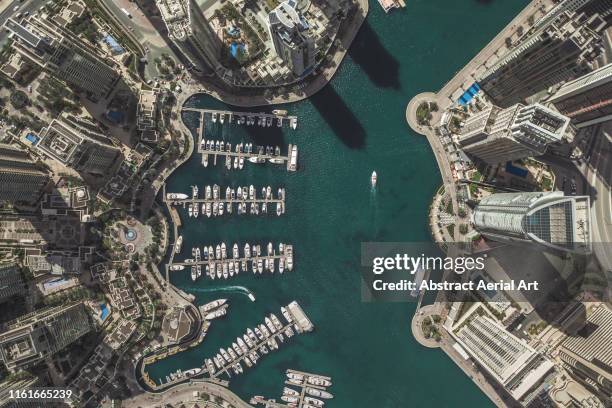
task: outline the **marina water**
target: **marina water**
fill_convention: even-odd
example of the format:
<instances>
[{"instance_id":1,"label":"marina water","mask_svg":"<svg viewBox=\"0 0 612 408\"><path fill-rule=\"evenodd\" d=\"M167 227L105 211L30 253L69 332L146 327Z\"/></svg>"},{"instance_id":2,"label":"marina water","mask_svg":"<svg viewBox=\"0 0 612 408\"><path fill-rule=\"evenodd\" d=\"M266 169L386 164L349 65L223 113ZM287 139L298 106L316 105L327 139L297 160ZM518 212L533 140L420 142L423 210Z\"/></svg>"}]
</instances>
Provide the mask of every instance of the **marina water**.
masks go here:
<instances>
[{"instance_id":1,"label":"marina water","mask_svg":"<svg viewBox=\"0 0 612 408\"><path fill-rule=\"evenodd\" d=\"M423 91L436 91L477 53L526 4L526 0L410 0L404 9L385 15L376 1L370 1L370 14L332 83L307 101L279 107L298 117L298 130L213 124L207 123L206 136L235 144L242 141L260 145L279 145L284 154L290 142L299 145L299 171L290 174L283 165L245 163L244 170L225 170L223 157L215 167L204 168L197 153L168 179L167 191L191 194L190 186L220 185L223 195L226 187L255 185L259 195L262 186L286 187L286 213L278 218L272 210L268 216L238 215L192 219L181 208L183 250L177 261L189 257L193 246L239 243L241 251L245 242L261 244L285 242L294 245L294 270L281 275L242 273L228 281L202 278L192 283L189 271L171 272L172 283L195 296L197 305L219 298L228 298L230 304L227 317L214 321L202 345L155 363L146 369L154 382L176 370L196 367L234 341L235 337L291 301L296 299L315 325L315 332L290 338L279 349L260 359L255 367L232 379L229 388L248 401L254 394L279 399L287 368L329 375L334 381L330 390L336 397L327 404L336 408L361 407L452 407L461 406L488 407L493 405L442 351L422 348L413 339L409 327L415 303L367 304L361 302L359 262L361 241L430 241L427 220L428 206L441 182L436 162L425 139L410 131L405 121L405 106L412 96ZM209 97L202 96L187 102L192 107L237 110ZM199 114L184 113L186 124L197 130ZM377 188L371 190L370 175L375 170L378 175ZM257 302L250 302L244 287L255 294Z\"/></svg>"}]
</instances>

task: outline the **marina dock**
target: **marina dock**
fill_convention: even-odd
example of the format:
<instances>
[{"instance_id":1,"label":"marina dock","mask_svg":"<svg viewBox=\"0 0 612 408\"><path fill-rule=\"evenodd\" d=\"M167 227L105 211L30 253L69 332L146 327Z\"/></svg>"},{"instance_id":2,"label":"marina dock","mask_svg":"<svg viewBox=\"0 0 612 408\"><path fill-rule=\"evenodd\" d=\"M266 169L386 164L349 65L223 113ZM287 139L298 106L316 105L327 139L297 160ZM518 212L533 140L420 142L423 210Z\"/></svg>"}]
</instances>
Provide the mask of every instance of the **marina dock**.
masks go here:
<instances>
[{"instance_id":1,"label":"marina dock","mask_svg":"<svg viewBox=\"0 0 612 408\"><path fill-rule=\"evenodd\" d=\"M189 112L199 112L203 118L205 114L209 114L211 122L222 124L234 124L248 126L254 126L269 127L274 126L282 128L286 125L293 129L297 129L298 120L297 116L287 115L287 112L274 110L272 113L258 112L238 112L222 110L206 109L185 107L181 110ZM202 119L201 123L205 122Z\"/></svg>"},{"instance_id":2,"label":"marina dock","mask_svg":"<svg viewBox=\"0 0 612 408\"><path fill-rule=\"evenodd\" d=\"M268 162L273 164L286 165L287 171L297 171L297 166L298 150L296 145L289 144L287 154L283 156L280 152L280 147L262 146L254 146L250 143L245 144L243 143L236 144L232 150L232 143L216 140L211 140L201 139L199 144L197 150L202 156L202 165L207 168L209 165L216 166L221 157L225 157L224 166L229 170L243 169L245 163L261 164Z\"/></svg>"},{"instance_id":3,"label":"marina dock","mask_svg":"<svg viewBox=\"0 0 612 408\"><path fill-rule=\"evenodd\" d=\"M215 246L204 246L203 251L198 247L192 249L193 258L188 258L181 262L173 262L167 266L169 271L182 271L187 267L191 267L192 279L197 280L202 274L202 267L205 267L204 276L211 279L227 279L236 276L241 272L253 272L253 274L274 273L278 270L279 273L293 270L293 245L280 243L276 248L271 242L263 252L261 248L266 246L245 244L242 251L236 242L231 248L226 246L224 242Z\"/></svg>"},{"instance_id":4,"label":"marina dock","mask_svg":"<svg viewBox=\"0 0 612 408\"><path fill-rule=\"evenodd\" d=\"M324 406L325 400L333 398L333 395L327 391L327 387L332 385L331 378L326 376L288 369L286 372L287 379L284 384L283 393L281 397L282 402L278 402L274 399L267 399L262 396L254 396L249 402L254 405L261 404L268 408L287 408L291 407L300 408L308 408L315 407L320 408Z\"/></svg>"},{"instance_id":5,"label":"marina dock","mask_svg":"<svg viewBox=\"0 0 612 408\"><path fill-rule=\"evenodd\" d=\"M204 197L199 197L199 190L198 186L193 186L191 195L183 193L167 193L164 184L162 193L164 202L168 206L181 206L188 209L190 218L202 215L209 217L223 216L224 214L231 215L235 210L238 215L251 214L255 215L273 213L279 216L285 213L285 189L280 187L275 195L270 186L264 187L260 192L262 196L258 197L258 190L252 185L248 187L224 188L217 185L204 187Z\"/></svg>"},{"instance_id":6,"label":"marina dock","mask_svg":"<svg viewBox=\"0 0 612 408\"><path fill-rule=\"evenodd\" d=\"M242 336L238 336L231 346L220 349L218 354L211 359L205 359L204 366L210 378L226 377L230 379L234 375L241 374L245 368L253 367L261 357L275 350L293 335L312 331L314 327L297 302L294 301L289 305L280 309L285 322L281 323L280 319L273 313L266 317L264 322L251 329L249 328ZM303 325L305 321L309 323L305 326ZM294 313L298 312L299 316Z\"/></svg>"}]
</instances>

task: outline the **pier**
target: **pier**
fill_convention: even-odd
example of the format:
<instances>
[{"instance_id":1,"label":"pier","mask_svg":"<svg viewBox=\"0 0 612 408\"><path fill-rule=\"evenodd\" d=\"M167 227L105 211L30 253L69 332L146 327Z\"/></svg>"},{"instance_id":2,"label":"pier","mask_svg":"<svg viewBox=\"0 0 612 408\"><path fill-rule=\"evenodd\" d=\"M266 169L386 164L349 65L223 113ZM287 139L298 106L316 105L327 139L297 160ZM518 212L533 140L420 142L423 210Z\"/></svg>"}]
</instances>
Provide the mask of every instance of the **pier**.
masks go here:
<instances>
[{"instance_id":1,"label":"pier","mask_svg":"<svg viewBox=\"0 0 612 408\"><path fill-rule=\"evenodd\" d=\"M242 169L245 163L261 164L267 162L274 164L285 165L288 171L297 171L297 166L298 150L296 145L289 144L287 155L281 155L279 146L274 148L267 146L253 146L249 143L246 144L242 143L236 144L233 152L231 143L218 140L208 140L201 138L197 151L202 155L202 166L207 167L211 164L216 167L219 157L225 157L225 166L228 170L235 169Z\"/></svg>"},{"instance_id":2,"label":"pier","mask_svg":"<svg viewBox=\"0 0 612 408\"><path fill-rule=\"evenodd\" d=\"M227 279L244 272L251 270L254 274L267 272L275 273L277 264L279 273L293 270L293 245L280 243L277 251L271 243L268 244L267 252L262 255L262 245L252 245L246 244L241 256L237 243L231 249L230 257L227 256L225 242L220 245L216 245L216 249L212 246L204 246L204 253L198 248L192 248L193 257L180 262L173 262L168 265L168 271L181 271L188 267L206 267L205 276L211 279ZM191 277L197 279L199 273Z\"/></svg>"},{"instance_id":3,"label":"pier","mask_svg":"<svg viewBox=\"0 0 612 408\"><path fill-rule=\"evenodd\" d=\"M331 377L294 370L288 369L286 373L287 378L281 399L283 402L278 402L274 399L267 399L262 396L255 396L251 398L250 403L256 405L261 404L268 408L288 408L293 407L297 408L308 407L323 407L325 403L324 400L333 398L333 395L327 391L327 387L332 386Z\"/></svg>"},{"instance_id":4,"label":"pier","mask_svg":"<svg viewBox=\"0 0 612 408\"><path fill-rule=\"evenodd\" d=\"M206 359L204 365L209 377L215 379L222 376L230 378L243 372L244 367L254 367L259 359L270 352L278 349L280 345L284 343L285 338L292 338L296 331L299 334L312 331L314 327L297 302L293 301L292 303L280 309L285 320L283 324L273 313L266 317L265 322L258 325L252 329L248 329L244 335L237 337L234 343L226 349L221 348L216 356L211 359Z\"/></svg>"},{"instance_id":5,"label":"pier","mask_svg":"<svg viewBox=\"0 0 612 408\"><path fill-rule=\"evenodd\" d=\"M218 185L210 186L205 186L205 192L204 197L199 197L199 190L196 186L192 186L192 192L191 196L183 193L167 193L165 185L163 185L162 200L168 207L175 206L182 206L189 209L189 217L197 217L200 215L213 216L215 217L234 213L234 204L237 205L236 213L240 215L249 213L255 215L262 214L275 213L279 216L285 213L285 198L286 194L284 188L279 188L275 196L270 186L264 187L261 193L261 197L258 197L257 190L254 186L233 188L227 187L224 189ZM221 197L221 191L225 191L225 196Z\"/></svg>"},{"instance_id":6,"label":"pier","mask_svg":"<svg viewBox=\"0 0 612 408\"><path fill-rule=\"evenodd\" d=\"M197 108L183 107L181 111L188 112L199 112L203 118L205 114L209 114L212 122L223 124L235 124L249 126L272 127L270 126L283 127L287 124L292 129L297 129L298 120L297 116L287 115L286 112L271 113L257 112L238 112L223 110L205 109ZM202 119L201 123L205 122Z\"/></svg>"}]
</instances>

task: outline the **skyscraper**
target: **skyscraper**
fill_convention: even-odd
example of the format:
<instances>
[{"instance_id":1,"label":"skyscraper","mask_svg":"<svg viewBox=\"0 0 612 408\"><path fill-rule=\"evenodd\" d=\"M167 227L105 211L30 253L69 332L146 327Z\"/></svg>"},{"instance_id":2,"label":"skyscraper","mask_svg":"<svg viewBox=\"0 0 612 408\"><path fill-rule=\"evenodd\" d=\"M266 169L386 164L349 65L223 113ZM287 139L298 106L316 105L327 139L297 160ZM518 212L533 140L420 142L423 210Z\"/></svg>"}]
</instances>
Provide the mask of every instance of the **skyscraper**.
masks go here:
<instances>
[{"instance_id":1,"label":"skyscraper","mask_svg":"<svg viewBox=\"0 0 612 408\"><path fill-rule=\"evenodd\" d=\"M190 61L192 65L202 71L216 71L219 66L219 59L221 51L221 42L211 28L195 0L156 0L159 11L168 31L168 36L179 49L184 56Z\"/></svg>"},{"instance_id":2,"label":"skyscraper","mask_svg":"<svg viewBox=\"0 0 612 408\"><path fill-rule=\"evenodd\" d=\"M516 400L520 401L528 395L529 391L537 387L554 367L553 363L543 357L523 340L521 340L510 333L501 325L486 313L475 309L456 330L450 332L473 359L495 378Z\"/></svg>"},{"instance_id":3,"label":"skyscraper","mask_svg":"<svg viewBox=\"0 0 612 408\"><path fill-rule=\"evenodd\" d=\"M15 50L28 59L42 67L52 75L72 86L88 93L90 97L97 99L104 98L112 90L119 78L118 74L112 67L109 62L101 58L92 46L84 42L69 31L59 26L53 21L40 17L30 17L24 25L12 19L8 19L5 24L6 28L14 33L12 45Z\"/></svg>"},{"instance_id":4,"label":"skyscraper","mask_svg":"<svg viewBox=\"0 0 612 408\"><path fill-rule=\"evenodd\" d=\"M13 371L34 365L62 350L91 330L92 323L83 303L79 302L69 305L65 305L44 309L22 317L10 323L5 331L0 334L0 359L9 370Z\"/></svg>"},{"instance_id":5,"label":"skyscraper","mask_svg":"<svg viewBox=\"0 0 612 408\"><path fill-rule=\"evenodd\" d=\"M482 199L473 212L473 223L476 229L486 237L500 242L536 244L559 251L585 253L591 251L590 201L588 196L565 196L562 191L554 192L538 192L504 193L493 194Z\"/></svg>"},{"instance_id":6,"label":"skyscraper","mask_svg":"<svg viewBox=\"0 0 612 408\"><path fill-rule=\"evenodd\" d=\"M545 18L540 21L541 28L535 27L496 63L482 75L478 83L487 95L499 106L506 107L522 101L526 98L561 82L578 77L592 70L594 61L602 51L601 34L606 25L605 21L598 15L577 14L569 11L564 11L551 20Z\"/></svg>"},{"instance_id":7,"label":"skyscraper","mask_svg":"<svg viewBox=\"0 0 612 408\"><path fill-rule=\"evenodd\" d=\"M66 166L81 172L97 175L102 175L108 172L121 156L121 150L113 145L111 139L102 134L83 127L79 127L74 123L61 119L54 119L41 133L41 139L36 147L42 153Z\"/></svg>"},{"instance_id":8,"label":"skyscraper","mask_svg":"<svg viewBox=\"0 0 612 408\"><path fill-rule=\"evenodd\" d=\"M559 358L571 374L588 388L594 391L608 407L612 402L612 351L610 347L610 340L612 336L612 310L605 304L601 304L588 316L586 324L576 335L568 337L560 346L559 353Z\"/></svg>"},{"instance_id":9,"label":"skyscraper","mask_svg":"<svg viewBox=\"0 0 612 408\"><path fill-rule=\"evenodd\" d=\"M554 104L559 111L571 119L574 124L578 127L583 127L607 121L612 119L612 63L611 63L563 85L549 101Z\"/></svg>"},{"instance_id":10,"label":"skyscraper","mask_svg":"<svg viewBox=\"0 0 612 408\"><path fill-rule=\"evenodd\" d=\"M26 152L5 144L0 144L0 186L0 201L5 201L13 203L21 203L32 205L37 203L49 181L49 176L48 172L34 162Z\"/></svg>"},{"instance_id":11,"label":"skyscraper","mask_svg":"<svg viewBox=\"0 0 612 408\"><path fill-rule=\"evenodd\" d=\"M19 268L14 264L0 264L0 304L8 300L14 296L25 294L27 289Z\"/></svg>"},{"instance_id":12,"label":"skyscraper","mask_svg":"<svg viewBox=\"0 0 612 408\"><path fill-rule=\"evenodd\" d=\"M526 106L518 104L505 109L492 106L468 118L463 128L458 142L463 151L473 155L490 164L494 164L544 154L549 144L561 141L569 123L569 119L558 113L539 104L534 104Z\"/></svg>"},{"instance_id":13,"label":"skyscraper","mask_svg":"<svg viewBox=\"0 0 612 408\"><path fill-rule=\"evenodd\" d=\"M315 61L315 45L314 40L309 32L310 27L307 22L297 9L297 5L295 0L288 0L279 4L269 15L269 27L276 53L288 66L296 76L300 77L308 73L313 68Z\"/></svg>"}]
</instances>

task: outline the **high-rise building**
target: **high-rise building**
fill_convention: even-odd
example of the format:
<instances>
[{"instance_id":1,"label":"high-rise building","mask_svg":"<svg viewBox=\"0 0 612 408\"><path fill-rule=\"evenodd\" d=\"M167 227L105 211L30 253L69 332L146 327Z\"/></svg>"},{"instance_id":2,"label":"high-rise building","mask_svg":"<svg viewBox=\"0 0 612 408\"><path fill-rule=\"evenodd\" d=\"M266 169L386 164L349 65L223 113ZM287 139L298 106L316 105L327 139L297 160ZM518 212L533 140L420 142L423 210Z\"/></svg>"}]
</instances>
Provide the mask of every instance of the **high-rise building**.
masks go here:
<instances>
[{"instance_id":1,"label":"high-rise building","mask_svg":"<svg viewBox=\"0 0 612 408\"><path fill-rule=\"evenodd\" d=\"M549 101L554 104L557 109L566 116L570 118L577 127L584 127L610 120L612 120L612 63L611 63L563 85Z\"/></svg>"},{"instance_id":2,"label":"high-rise building","mask_svg":"<svg viewBox=\"0 0 612 408\"><path fill-rule=\"evenodd\" d=\"M314 66L315 62L315 43L313 38L309 32L310 28L308 23L297 9L297 5L295 0L288 0L279 4L269 15L269 27L274 46L276 53L288 66L296 76L301 77L309 73Z\"/></svg>"},{"instance_id":3,"label":"high-rise building","mask_svg":"<svg viewBox=\"0 0 612 408\"><path fill-rule=\"evenodd\" d=\"M501 325L483 311L474 310L456 330L451 331L452 335L466 352L495 379L519 402L528 395L530 390L537 388L554 366L552 362L546 359L524 341L511 334Z\"/></svg>"},{"instance_id":4,"label":"high-rise building","mask_svg":"<svg viewBox=\"0 0 612 408\"><path fill-rule=\"evenodd\" d=\"M504 107L523 101L524 99L561 82L578 77L592 70L594 61L600 54L602 47L601 35L606 25L605 21L598 15L577 14L569 11L564 11L551 20L542 19L539 28L535 27L496 63L483 74L478 82L481 88L497 105Z\"/></svg>"},{"instance_id":5,"label":"high-rise building","mask_svg":"<svg viewBox=\"0 0 612 408\"><path fill-rule=\"evenodd\" d=\"M98 175L105 175L120 158L121 152L119 148L115 147L107 136L84 127L80 127L76 124L62 119L54 119L41 133L41 139L35 147L42 153L66 166L81 172Z\"/></svg>"},{"instance_id":6,"label":"high-rise building","mask_svg":"<svg viewBox=\"0 0 612 408\"><path fill-rule=\"evenodd\" d=\"M208 23L201 10L195 0L156 0L159 11L168 31L168 36L179 49L184 56L190 61L192 65L202 71L216 71L219 66L219 59L221 51L221 42Z\"/></svg>"},{"instance_id":7,"label":"high-rise building","mask_svg":"<svg viewBox=\"0 0 612 408\"><path fill-rule=\"evenodd\" d=\"M559 358L571 374L585 386L595 392L598 397L604 402L605 406L612 406L612 352L609 341L612 337L612 310L605 304L601 304L588 316L585 326L575 335L565 339L559 349Z\"/></svg>"},{"instance_id":8,"label":"high-rise building","mask_svg":"<svg viewBox=\"0 0 612 408\"><path fill-rule=\"evenodd\" d=\"M0 201L5 201L13 203L22 203L30 205L36 204L41 197L44 189L47 185L49 181L49 173L31 159L27 152L21 150L5 144L0 144L0 186Z\"/></svg>"},{"instance_id":9,"label":"high-rise building","mask_svg":"<svg viewBox=\"0 0 612 408\"><path fill-rule=\"evenodd\" d=\"M106 97L117 83L119 76L112 66L110 62L100 57L94 47L84 42L68 30L61 27L51 20L35 16L29 18L24 25L12 19L6 20L5 27L14 34L12 46L15 50L28 59L37 64L54 76L79 90L85 91L91 98L98 99Z\"/></svg>"},{"instance_id":10,"label":"high-rise building","mask_svg":"<svg viewBox=\"0 0 612 408\"><path fill-rule=\"evenodd\" d=\"M137 127L141 134L141 139L144 141L153 143L158 141L157 123L158 109L158 93L153 90L141 90L140 93L137 111Z\"/></svg>"},{"instance_id":11,"label":"high-rise building","mask_svg":"<svg viewBox=\"0 0 612 408\"><path fill-rule=\"evenodd\" d=\"M19 269L16 264L0 264L0 304L15 296L22 295L27 292L27 288Z\"/></svg>"},{"instance_id":12,"label":"high-rise building","mask_svg":"<svg viewBox=\"0 0 612 408\"><path fill-rule=\"evenodd\" d=\"M10 323L5 331L0 334L0 359L10 371L14 371L32 366L62 350L87 333L92 329L92 323L83 303L79 302L69 305L65 305L44 309L22 317Z\"/></svg>"},{"instance_id":13,"label":"high-rise building","mask_svg":"<svg viewBox=\"0 0 612 408\"><path fill-rule=\"evenodd\" d=\"M493 194L482 199L475 209L472 215L475 228L486 237L496 241L514 243L538 244L546 248L567 252L588 253L591 248L590 200L588 196L566 196L560 191L553 192L537 192L503 193Z\"/></svg>"},{"instance_id":14,"label":"high-rise building","mask_svg":"<svg viewBox=\"0 0 612 408\"><path fill-rule=\"evenodd\" d=\"M581 1L586 3L580 6L577 10L588 14L598 14L609 23L612 22L612 0L587 0L586 2L583 0Z\"/></svg>"},{"instance_id":15,"label":"high-rise building","mask_svg":"<svg viewBox=\"0 0 612 408\"><path fill-rule=\"evenodd\" d=\"M526 105L517 104L508 108L502 109L495 106L491 106L467 119L460 136L458 142L462 150L490 164L495 164L544 154L549 145L561 141L569 123L569 119L555 111L538 104Z\"/></svg>"}]
</instances>

